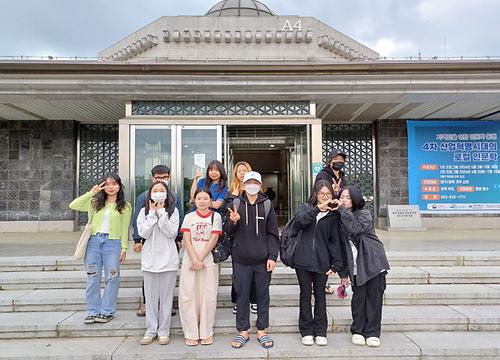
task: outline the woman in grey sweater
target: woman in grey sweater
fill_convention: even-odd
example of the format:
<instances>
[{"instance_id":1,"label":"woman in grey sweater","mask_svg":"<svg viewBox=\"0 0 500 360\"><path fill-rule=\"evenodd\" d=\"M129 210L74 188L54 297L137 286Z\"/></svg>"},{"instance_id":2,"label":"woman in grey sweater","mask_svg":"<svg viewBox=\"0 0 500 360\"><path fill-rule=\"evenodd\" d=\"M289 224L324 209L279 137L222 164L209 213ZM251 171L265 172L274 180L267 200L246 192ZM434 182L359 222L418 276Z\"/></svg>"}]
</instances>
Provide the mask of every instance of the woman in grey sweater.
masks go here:
<instances>
[{"instance_id":1,"label":"woman in grey sweater","mask_svg":"<svg viewBox=\"0 0 500 360\"><path fill-rule=\"evenodd\" d=\"M386 287L386 273L390 269L383 245L376 235L371 213L364 208L365 201L359 189L353 186L348 186L341 191L339 200L334 200L341 217L341 231L346 249L349 272L352 283L353 297L351 303L351 307L353 322L351 326L352 343L356 345L366 345L374 347L380 346L380 339L383 295Z\"/></svg>"}]
</instances>

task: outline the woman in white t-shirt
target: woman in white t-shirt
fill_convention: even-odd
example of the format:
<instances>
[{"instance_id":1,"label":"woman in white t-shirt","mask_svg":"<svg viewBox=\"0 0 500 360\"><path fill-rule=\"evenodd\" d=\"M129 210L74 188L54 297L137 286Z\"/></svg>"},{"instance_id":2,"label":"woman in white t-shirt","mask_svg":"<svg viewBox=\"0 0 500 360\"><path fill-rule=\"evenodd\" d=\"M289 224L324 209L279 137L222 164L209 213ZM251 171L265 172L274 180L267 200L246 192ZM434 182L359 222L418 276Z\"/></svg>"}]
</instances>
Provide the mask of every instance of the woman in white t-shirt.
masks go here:
<instances>
[{"instance_id":1,"label":"woman in white t-shirt","mask_svg":"<svg viewBox=\"0 0 500 360\"><path fill-rule=\"evenodd\" d=\"M151 344L157 335L161 346L169 343L170 328L173 299L179 261L177 248L175 242L179 226L179 214L175 204L175 198L164 181L160 181L152 184L147 195L146 201L138 216L137 220L138 234L145 239L141 255L141 267L144 277L144 285L145 297L149 300L146 304L146 332L140 343L144 345Z\"/></svg>"},{"instance_id":2,"label":"woman in white t-shirt","mask_svg":"<svg viewBox=\"0 0 500 360\"><path fill-rule=\"evenodd\" d=\"M213 343L213 330L217 301L217 295L219 276L219 265L214 263L211 251L216 244L218 239L222 234L222 219L220 214L210 210L212 199L209 191L202 188L197 190L194 195L196 210L186 215L181 227L185 252L182 262L179 285L179 303L180 317L186 345L191 346L198 345L199 341L203 345L209 345Z\"/></svg>"}]
</instances>

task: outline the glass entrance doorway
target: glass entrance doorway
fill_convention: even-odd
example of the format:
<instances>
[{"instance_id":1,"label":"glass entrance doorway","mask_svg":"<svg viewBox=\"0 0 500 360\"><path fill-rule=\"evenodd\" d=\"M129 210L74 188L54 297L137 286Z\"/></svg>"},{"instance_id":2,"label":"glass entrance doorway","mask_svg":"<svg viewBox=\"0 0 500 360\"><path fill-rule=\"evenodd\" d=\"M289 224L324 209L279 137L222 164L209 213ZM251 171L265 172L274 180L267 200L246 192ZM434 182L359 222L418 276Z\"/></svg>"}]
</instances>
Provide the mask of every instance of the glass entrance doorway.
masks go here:
<instances>
[{"instance_id":1,"label":"glass entrance doorway","mask_svg":"<svg viewBox=\"0 0 500 360\"><path fill-rule=\"evenodd\" d=\"M310 189L310 156L308 144L308 136L309 132L308 125L293 126L287 125L278 125L274 126L227 126L225 135L227 159L226 165L230 174L234 163L245 161L251 165L252 169L261 173L263 181L263 190L271 200L278 216L278 221L280 226L284 225L297 211L299 205L307 199Z\"/></svg>"},{"instance_id":2,"label":"glass entrance doorway","mask_svg":"<svg viewBox=\"0 0 500 360\"><path fill-rule=\"evenodd\" d=\"M157 125L130 125L130 182L132 202L151 185L151 168L159 163L171 167L171 188L183 200L185 212L190 209L189 192L197 167L203 169L203 175L209 162L216 159L224 163L230 180L233 164L239 161L246 161L257 171L262 174L264 191L272 201L281 226L297 211L299 205L307 200L311 185L310 125L209 125L205 126Z\"/></svg>"},{"instance_id":3,"label":"glass entrance doorway","mask_svg":"<svg viewBox=\"0 0 500 360\"><path fill-rule=\"evenodd\" d=\"M171 167L171 178L170 182L172 190L183 200L185 211L189 206L189 191L197 166L205 170L207 163L214 159L222 160L222 126L188 126L172 125L168 126L154 125L131 125L131 159L130 174L132 193L132 202L136 199L138 195L149 188L151 184L151 170L155 165L162 164Z\"/></svg>"}]
</instances>

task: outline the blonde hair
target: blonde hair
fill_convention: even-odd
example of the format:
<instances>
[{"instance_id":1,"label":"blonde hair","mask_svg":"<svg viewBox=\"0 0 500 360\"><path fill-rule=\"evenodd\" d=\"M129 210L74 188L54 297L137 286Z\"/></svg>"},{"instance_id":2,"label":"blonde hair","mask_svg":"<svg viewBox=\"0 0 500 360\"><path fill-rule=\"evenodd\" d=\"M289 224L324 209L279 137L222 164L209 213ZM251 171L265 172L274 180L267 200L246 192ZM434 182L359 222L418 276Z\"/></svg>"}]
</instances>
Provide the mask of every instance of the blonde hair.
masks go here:
<instances>
[{"instance_id":1,"label":"blonde hair","mask_svg":"<svg viewBox=\"0 0 500 360\"><path fill-rule=\"evenodd\" d=\"M234 165L232 172L232 176L230 185L229 190L229 194L232 194L236 189L240 195L241 194L243 190L243 183L239 181L237 174L237 171L238 167L242 165L246 167L248 171L252 171L250 164L244 161L240 161Z\"/></svg>"}]
</instances>

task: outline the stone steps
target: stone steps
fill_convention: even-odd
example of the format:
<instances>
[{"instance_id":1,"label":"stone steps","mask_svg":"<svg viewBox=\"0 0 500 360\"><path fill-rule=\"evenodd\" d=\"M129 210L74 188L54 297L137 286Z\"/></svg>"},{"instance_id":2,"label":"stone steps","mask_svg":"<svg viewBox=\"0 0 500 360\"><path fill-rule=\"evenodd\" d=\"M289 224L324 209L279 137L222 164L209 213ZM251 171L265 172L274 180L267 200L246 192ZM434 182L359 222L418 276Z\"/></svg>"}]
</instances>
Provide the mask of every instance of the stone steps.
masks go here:
<instances>
[{"instance_id":1,"label":"stone steps","mask_svg":"<svg viewBox=\"0 0 500 360\"><path fill-rule=\"evenodd\" d=\"M459 266L437 267L393 267L389 273L387 279L387 284L459 284L463 283L476 284L491 284L500 283L500 266ZM85 288L86 280L84 271L21 271L16 272L0 272L0 290L48 289L80 289ZM284 267L277 267L273 273L272 281L273 285L294 285L298 284L294 269ZM141 286L143 278L142 270L121 270L120 288L132 288ZM220 285L231 285L231 277L232 269L228 267L221 268ZM333 277L331 282L337 282L338 278Z\"/></svg>"},{"instance_id":2,"label":"stone steps","mask_svg":"<svg viewBox=\"0 0 500 360\"><path fill-rule=\"evenodd\" d=\"M500 305L500 284L442 284L408 285L388 284L384 299L384 305ZM80 311L86 309L84 294L84 289L43 289L39 290L8 290L0 291L0 312L16 312L31 311L35 312L48 311ZM299 296L299 289L297 285L272 285L270 290L272 307L298 306ZM139 306L141 288L122 288L119 293L118 300L118 310L135 309ZM218 296L218 307L228 307L232 306L230 299L230 286L220 286ZM350 293L348 299L338 299L335 295L327 296L327 305L349 305L352 296Z\"/></svg>"},{"instance_id":3,"label":"stone steps","mask_svg":"<svg viewBox=\"0 0 500 360\"><path fill-rule=\"evenodd\" d=\"M115 314L115 318L107 324L82 324L86 315L86 311L46 312L22 312L0 313L0 338L6 339L13 338L72 337L117 336L142 336L145 330L145 319L137 317L134 310L120 310ZM433 306L399 306L389 305L384 307L382 324L384 332L407 331L500 331L500 305L464 306ZM270 311L270 331L284 333L298 333L298 307L272 307ZM328 308L328 332L348 332L351 322L350 308L344 306ZM234 332L235 318L230 308L219 308L217 312L214 330L216 334L230 334ZM181 335L182 331L179 315L172 317L171 333ZM256 315L251 315L252 326L255 325Z\"/></svg>"},{"instance_id":4,"label":"stone steps","mask_svg":"<svg viewBox=\"0 0 500 360\"><path fill-rule=\"evenodd\" d=\"M140 301L142 276L138 254L130 253L126 263L122 268L118 310L114 320L106 324L83 325L86 307L84 298L85 278L82 263L69 256L0 258L0 359L148 359L328 359L341 357L349 359L500 359L500 251L439 252L388 252L392 268L388 276L388 284L384 299L382 327L382 347L377 349L353 346L350 342L349 328L351 323L350 298L341 301L334 295L327 296L329 328L329 346L301 346L298 331L298 287L294 271L279 264L273 275L271 290L270 331L277 345L268 351L261 348L252 333L252 341L240 350L233 350L228 344L235 331L235 320L231 310L230 293L231 262L226 262L222 265L215 327L216 341L214 345L189 348L183 344L179 314L172 319L172 343L168 346L141 346L137 343L145 330L145 319L134 315ZM254 325L256 316L250 315Z\"/></svg>"},{"instance_id":5,"label":"stone steps","mask_svg":"<svg viewBox=\"0 0 500 360\"><path fill-rule=\"evenodd\" d=\"M0 359L65 360L122 360L145 359L149 360L192 359L218 360L225 359L335 359L402 359L406 360L457 359L500 359L500 332L427 332L388 332L382 334L382 346L378 348L361 347L350 344L350 335L343 333L329 334L329 345L323 347L315 346L306 347L300 344L299 334L281 333L272 333L275 345L272 349L266 350L259 346L253 333L250 341L241 349L232 349L229 344L233 335L217 335L212 346L188 347L184 345L182 336L173 335L169 345L161 346L156 343L146 346L138 345L139 337L116 336L112 337L30 339L18 339L0 340Z\"/></svg>"},{"instance_id":6,"label":"stone steps","mask_svg":"<svg viewBox=\"0 0 500 360\"><path fill-rule=\"evenodd\" d=\"M450 266L500 266L500 251L495 250L493 251L388 251L387 256L392 267L396 267L415 266L419 267ZM71 256L23 256L21 257L0 257L0 272L29 271L54 271L83 270L82 261L76 260ZM140 255L129 250L126 262L122 265L122 269L140 269ZM231 267L230 261L227 261L222 264L223 267ZM279 261L278 266L283 266Z\"/></svg>"}]
</instances>

